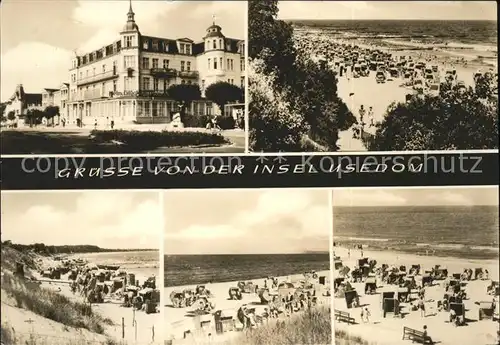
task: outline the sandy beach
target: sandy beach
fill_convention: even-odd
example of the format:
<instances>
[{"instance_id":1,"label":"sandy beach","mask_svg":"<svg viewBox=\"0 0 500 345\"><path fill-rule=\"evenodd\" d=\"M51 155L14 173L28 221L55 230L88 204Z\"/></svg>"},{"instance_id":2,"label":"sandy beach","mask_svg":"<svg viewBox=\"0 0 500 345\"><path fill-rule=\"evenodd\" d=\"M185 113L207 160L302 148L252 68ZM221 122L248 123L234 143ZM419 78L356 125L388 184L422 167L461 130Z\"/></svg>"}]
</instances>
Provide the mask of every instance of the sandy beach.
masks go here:
<instances>
[{"instance_id":1,"label":"sandy beach","mask_svg":"<svg viewBox=\"0 0 500 345\"><path fill-rule=\"evenodd\" d=\"M127 342L133 344L158 344L162 343L161 334L161 318L159 313L154 313L148 314L141 310L123 307L123 299L117 295L109 294L104 297L104 303L91 303L93 311L112 321L114 325L106 325L106 334L117 340L122 339ZM70 273L61 275L61 279L49 279L45 278L38 272L34 272L34 277L42 282L41 287L54 290L66 296L75 301L84 303L86 298L77 292L73 293L70 287L71 280L69 278ZM141 284L154 274L158 277L159 273L159 268L145 267L141 268L139 263L135 263L133 268L127 268L127 265L122 269L128 273L133 273L137 282ZM99 259L99 253L92 254L72 255L64 259L80 259L87 262L88 267L92 267L98 264L112 264L105 260ZM40 259L41 266L46 269L53 267L57 267L61 262L45 257ZM112 285L112 281L105 281L104 284ZM122 253L124 255L130 255L130 253ZM94 262L88 260L94 259ZM113 253L119 255L120 253Z\"/></svg>"},{"instance_id":2,"label":"sandy beach","mask_svg":"<svg viewBox=\"0 0 500 345\"><path fill-rule=\"evenodd\" d=\"M409 267L420 263L422 272L429 270L437 264L447 268L450 275L454 273L461 273L466 269L484 268L489 271L489 280L472 280L466 282L465 288L468 298L464 300L466 325L462 326L456 326L449 322L449 313L445 311L438 311L436 302L442 300L444 292L444 280L435 281L433 285L425 288L425 299L426 317L421 316L420 311L411 311L408 303L401 303L401 317L395 317L391 312L384 318L381 306L381 291L393 291L398 286L383 284L379 276L376 277L377 293L368 295L364 293L364 283L351 283L358 293L360 306L369 310L371 315L368 323L361 319L361 308L347 308L345 299L340 297L334 297L334 310L349 312L357 323L353 325L336 321L334 325L335 329L344 330L353 335L359 336L371 343L379 345L399 345L412 342L408 340L402 340L403 332L403 327L408 327L421 331L426 324L428 334L434 342L444 345L496 344L498 323L487 319L479 320L479 306L474 303L484 301L492 303L494 297L486 292L492 280L498 281L498 260L471 260L459 258L449 258L415 255L382 251L374 251L334 247L335 256L340 258L344 266L348 266L352 270L357 264L357 260L362 257L377 261L376 268L384 264ZM334 278L341 276L339 270L334 270ZM416 290L412 290L411 298L417 296ZM421 280L421 276L415 276L416 281Z\"/></svg>"},{"instance_id":3,"label":"sandy beach","mask_svg":"<svg viewBox=\"0 0 500 345\"><path fill-rule=\"evenodd\" d=\"M435 85L444 82L447 71L455 71L456 75L455 83L463 83L467 86L474 86L474 75L478 72L484 73L488 72L497 73L497 47L492 45L451 43L447 44L426 43L410 39L383 39L344 32L343 35L333 34L326 31L304 28L295 28L294 34L297 48L311 54L315 61L326 60L329 68L337 73L338 83L338 94L361 123L359 112L360 106L364 106L365 111L372 107L374 124L383 120L388 107L393 103L404 103L406 95L417 92L412 85L413 79L405 79L402 66L397 67L399 71L398 77L390 76L388 67L390 63L395 65L401 61L406 61L404 67L409 66L409 60L416 64L420 62L426 64L426 68L433 66L438 70L433 72ZM359 55L360 61L365 61L362 57L370 59L373 51L391 57L383 59L386 78L384 83L377 83L376 78L377 71L371 69L368 75L355 76L351 69L357 60L350 55L355 52ZM353 137L354 133L353 128L339 133L339 146L342 151L366 151L362 141ZM375 134L376 126L370 126L371 121L366 114L363 120L366 124L364 128L365 132ZM423 84L423 93L430 92L426 80ZM428 76L422 74L414 79L423 79ZM340 73L341 65L345 70Z\"/></svg>"},{"instance_id":4,"label":"sandy beach","mask_svg":"<svg viewBox=\"0 0 500 345\"><path fill-rule=\"evenodd\" d=\"M165 340L172 340L172 344L215 343L222 343L233 338L238 336L242 332L231 331L216 335L216 331L214 325L214 316L210 314L195 317L190 313L193 307L177 308L173 307L169 297L172 291L182 291L185 289L194 289L196 286L180 286L164 288L164 293L166 304L164 309L165 327ZM252 308L255 308L255 315L259 315L263 314L268 306L267 304L262 304L257 293L242 293L242 300L229 300L229 289L238 286L238 282L224 282L222 283L216 283L206 284L205 288L209 290L214 297L209 300L215 305L214 312L221 310L224 317L232 317L237 320L237 313L239 308L245 304ZM329 306L331 297L327 296L330 288L328 271L321 271L316 272L319 278L307 280L313 284L316 296L318 296L317 305ZM304 279L304 275L300 274L290 276L277 278L279 282L296 282ZM264 286L264 277L263 279L247 280L260 287ZM197 331L200 321L206 324L201 331ZM319 283L320 277L325 277L324 285ZM188 332L193 334L184 339L184 332ZM235 323L238 330L239 321L237 321ZM240 323L240 329L243 327ZM267 322L272 322L272 319Z\"/></svg>"}]
</instances>

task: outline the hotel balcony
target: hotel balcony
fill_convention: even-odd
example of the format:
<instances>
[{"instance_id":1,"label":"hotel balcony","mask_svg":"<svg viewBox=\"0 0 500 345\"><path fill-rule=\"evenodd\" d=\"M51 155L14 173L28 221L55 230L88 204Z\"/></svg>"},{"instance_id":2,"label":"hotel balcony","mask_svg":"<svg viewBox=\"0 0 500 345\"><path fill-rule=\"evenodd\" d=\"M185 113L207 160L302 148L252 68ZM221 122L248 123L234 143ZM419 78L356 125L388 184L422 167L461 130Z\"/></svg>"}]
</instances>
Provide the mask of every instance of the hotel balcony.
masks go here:
<instances>
[{"instance_id":1,"label":"hotel balcony","mask_svg":"<svg viewBox=\"0 0 500 345\"><path fill-rule=\"evenodd\" d=\"M151 68L150 70L150 74L157 77L161 78L165 78L174 77L177 75L177 71L175 69L167 68Z\"/></svg>"},{"instance_id":2,"label":"hotel balcony","mask_svg":"<svg viewBox=\"0 0 500 345\"><path fill-rule=\"evenodd\" d=\"M109 80L116 78L118 78L118 74L115 69L110 71L98 74L81 79L77 81L77 86L81 86L98 82Z\"/></svg>"},{"instance_id":3,"label":"hotel balcony","mask_svg":"<svg viewBox=\"0 0 500 345\"><path fill-rule=\"evenodd\" d=\"M199 76L199 72L197 71L179 71L178 74L179 77L184 78L192 78L197 79Z\"/></svg>"}]
</instances>

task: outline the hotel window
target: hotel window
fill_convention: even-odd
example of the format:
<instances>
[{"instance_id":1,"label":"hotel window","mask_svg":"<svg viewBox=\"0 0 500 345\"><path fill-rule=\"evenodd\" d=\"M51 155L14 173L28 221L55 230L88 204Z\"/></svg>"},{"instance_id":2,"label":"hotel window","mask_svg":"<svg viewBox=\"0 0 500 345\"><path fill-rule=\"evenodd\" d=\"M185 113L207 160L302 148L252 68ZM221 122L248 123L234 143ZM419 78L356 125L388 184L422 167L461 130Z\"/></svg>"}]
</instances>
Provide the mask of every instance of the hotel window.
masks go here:
<instances>
[{"instance_id":1,"label":"hotel window","mask_svg":"<svg viewBox=\"0 0 500 345\"><path fill-rule=\"evenodd\" d=\"M136 106L137 116L143 116L143 102L141 101L137 101Z\"/></svg>"},{"instance_id":2,"label":"hotel window","mask_svg":"<svg viewBox=\"0 0 500 345\"><path fill-rule=\"evenodd\" d=\"M104 63L102 66L102 72L105 73L106 71L106 66Z\"/></svg>"},{"instance_id":3,"label":"hotel window","mask_svg":"<svg viewBox=\"0 0 500 345\"><path fill-rule=\"evenodd\" d=\"M117 90L117 82L115 79L113 82L113 91L116 92Z\"/></svg>"},{"instance_id":4,"label":"hotel window","mask_svg":"<svg viewBox=\"0 0 500 345\"><path fill-rule=\"evenodd\" d=\"M181 71L184 71L185 69L185 61L181 61Z\"/></svg>"},{"instance_id":5,"label":"hotel window","mask_svg":"<svg viewBox=\"0 0 500 345\"><path fill-rule=\"evenodd\" d=\"M187 55L191 55L191 46L190 44L186 44L186 53Z\"/></svg>"},{"instance_id":6,"label":"hotel window","mask_svg":"<svg viewBox=\"0 0 500 345\"><path fill-rule=\"evenodd\" d=\"M164 59L163 62L163 67L164 69L168 69L169 67L169 61L168 59Z\"/></svg>"},{"instance_id":7,"label":"hotel window","mask_svg":"<svg viewBox=\"0 0 500 345\"><path fill-rule=\"evenodd\" d=\"M132 37L134 36L125 36L125 47L132 47Z\"/></svg>"},{"instance_id":8,"label":"hotel window","mask_svg":"<svg viewBox=\"0 0 500 345\"><path fill-rule=\"evenodd\" d=\"M158 91L159 89L159 80L155 78L154 79L154 91Z\"/></svg>"},{"instance_id":9,"label":"hotel window","mask_svg":"<svg viewBox=\"0 0 500 345\"><path fill-rule=\"evenodd\" d=\"M227 59L226 62L226 69L228 69L229 71L230 67L230 59Z\"/></svg>"},{"instance_id":10,"label":"hotel window","mask_svg":"<svg viewBox=\"0 0 500 345\"><path fill-rule=\"evenodd\" d=\"M150 102L148 101L146 101L143 103L144 107L144 116L150 116Z\"/></svg>"},{"instance_id":11,"label":"hotel window","mask_svg":"<svg viewBox=\"0 0 500 345\"><path fill-rule=\"evenodd\" d=\"M93 71L93 76L97 75L96 74L96 69L94 66Z\"/></svg>"},{"instance_id":12,"label":"hotel window","mask_svg":"<svg viewBox=\"0 0 500 345\"><path fill-rule=\"evenodd\" d=\"M184 43L180 43L180 52L181 54L185 54L185 45Z\"/></svg>"},{"instance_id":13,"label":"hotel window","mask_svg":"<svg viewBox=\"0 0 500 345\"><path fill-rule=\"evenodd\" d=\"M105 84L105 83L102 83L101 88L101 94L103 97L106 89Z\"/></svg>"},{"instance_id":14,"label":"hotel window","mask_svg":"<svg viewBox=\"0 0 500 345\"><path fill-rule=\"evenodd\" d=\"M231 59L231 70L234 70L234 61L235 60Z\"/></svg>"},{"instance_id":15,"label":"hotel window","mask_svg":"<svg viewBox=\"0 0 500 345\"><path fill-rule=\"evenodd\" d=\"M219 39L219 45L220 49L224 49L222 48L224 47L222 39Z\"/></svg>"},{"instance_id":16,"label":"hotel window","mask_svg":"<svg viewBox=\"0 0 500 345\"><path fill-rule=\"evenodd\" d=\"M152 61L152 68L158 68L158 60L157 58L153 58Z\"/></svg>"},{"instance_id":17,"label":"hotel window","mask_svg":"<svg viewBox=\"0 0 500 345\"><path fill-rule=\"evenodd\" d=\"M240 59L240 69L241 71L245 71L245 61L244 59Z\"/></svg>"},{"instance_id":18,"label":"hotel window","mask_svg":"<svg viewBox=\"0 0 500 345\"><path fill-rule=\"evenodd\" d=\"M142 68L145 69L149 69L149 58L145 57L143 57L142 62Z\"/></svg>"},{"instance_id":19,"label":"hotel window","mask_svg":"<svg viewBox=\"0 0 500 345\"><path fill-rule=\"evenodd\" d=\"M148 77L143 77L143 82L142 89L145 90L149 90L150 88L150 78Z\"/></svg>"},{"instance_id":20,"label":"hotel window","mask_svg":"<svg viewBox=\"0 0 500 345\"><path fill-rule=\"evenodd\" d=\"M214 58L214 69L217 69L217 58Z\"/></svg>"},{"instance_id":21,"label":"hotel window","mask_svg":"<svg viewBox=\"0 0 500 345\"><path fill-rule=\"evenodd\" d=\"M208 58L208 70L212 69L211 68L211 60L212 59Z\"/></svg>"},{"instance_id":22,"label":"hotel window","mask_svg":"<svg viewBox=\"0 0 500 345\"><path fill-rule=\"evenodd\" d=\"M216 49L217 47L216 41L214 38L213 43L213 49Z\"/></svg>"},{"instance_id":23,"label":"hotel window","mask_svg":"<svg viewBox=\"0 0 500 345\"><path fill-rule=\"evenodd\" d=\"M135 63L135 56L124 56L124 64L125 68L130 68L134 67ZM115 64L114 69L116 66Z\"/></svg>"},{"instance_id":24,"label":"hotel window","mask_svg":"<svg viewBox=\"0 0 500 345\"><path fill-rule=\"evenodd\" d=\"M220 68L223 69L224 69L223 64L223 59L221 56L220 61Z\"/></svg>"},{"instance_id":25,"label":"hotel window","mask_svg":"<svg viewBox=\"0 0 500 345\"><path fill-rule=\"evenodd\" d=\"M240 84L240 86L242 89L245 88L245 78L243 77L241 77Z\"/></svg>"},{"instance_id":26,"label":"hotel window","mask_svg":"<svg viewBox=\"0 0 500 345\"><path fill-rule=\"evenodd\" d=\"M187 71L190 71L191 69L191 63L189 60L187 63Z\"/></svg>"},{"instance_id":27,"label":"hotel window","mask_svg":"<svg viewBox=\"0 0 500 345\"><path fill-rule=\"evenodd\" d=\"M162 102L158 102L158 115L156 116L163 116L161 117L165 116L165 103L161 101Z\"/></svg>"}]
</instances>

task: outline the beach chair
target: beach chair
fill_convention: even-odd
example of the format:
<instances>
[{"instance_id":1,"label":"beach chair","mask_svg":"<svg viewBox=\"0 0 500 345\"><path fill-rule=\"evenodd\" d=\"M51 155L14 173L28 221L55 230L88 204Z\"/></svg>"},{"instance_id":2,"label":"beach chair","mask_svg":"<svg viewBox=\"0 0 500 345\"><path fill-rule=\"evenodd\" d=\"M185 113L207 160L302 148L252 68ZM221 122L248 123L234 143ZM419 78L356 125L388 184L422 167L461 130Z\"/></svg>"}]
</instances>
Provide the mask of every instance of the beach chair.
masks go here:
<instances>
[{"instance_id":1,"label":"beach chair","mask_svg":"<svg viewBox=\"0 0 500 345\"><path fill-rule=\"evenodd\" d=\"M476 302L479 306L478 315L478 319L481 320L485 319L490 320L492 320L494 316L494 309L495 311L494 304L491 302L486 301L482 301L480 302Z\"/></svg>"}]
</instances>

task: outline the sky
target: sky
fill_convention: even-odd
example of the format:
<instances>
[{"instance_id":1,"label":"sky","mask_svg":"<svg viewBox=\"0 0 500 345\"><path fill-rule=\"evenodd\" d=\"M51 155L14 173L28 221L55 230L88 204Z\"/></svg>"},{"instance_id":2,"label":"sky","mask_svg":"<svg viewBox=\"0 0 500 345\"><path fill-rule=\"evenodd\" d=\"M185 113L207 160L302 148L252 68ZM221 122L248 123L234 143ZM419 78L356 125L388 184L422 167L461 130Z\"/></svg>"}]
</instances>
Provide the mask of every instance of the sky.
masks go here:
<instances>
[{"instance_id":1,"label":"sky","mask_svg":"<svg viewBox=\"0 0 500 345\"><path fill-rule=\"evenodd\" d=\"M329 190L255 190L207 190L171 191L164 194L165 212L165 254L177 255L188 254L267 254L303 253L305 251L329 251L329 236L332 221Z\"/></svg>"},{"instance_id":2,"label":"sky","mask_svg":"<svg viewBox=\"0 0 500 345\"><path fill-rule=\"evenodd\" d=\"M159 249L161 241L161 221L162 217L158 192L116 191L87 191L83 192L25 192L17 193L1 192L1 221L2 241L10 240L14 243L24 244L43 243L50 245L96 245L102 248L113 249Z\"/></svg>"},{"instance_id":3,"label":"sky","mask_svg":"<svg viewBox=\"0 0 500 345\"><path fill-rule=\"evenodd\" d=\"M333 207L340 206L376 206L380 207L395 206L463 206L486 205L499 206L498 198L499 192L498 187L453 187L451 188L393 188L345 189L333 190Z\"/></svg>"},{"instance_id":4,"label":"sky","mask_svg":"<svg viewBox=\"0 0 500 345\"><path fill-rule=\"evenodd\" d=\"M117 39L121 30L126 23L129 1L125 0L2 0L0 7L1 43L1 95L0 100L4 101L14 94L16 85L22 83L27 93L39 93L44 88L56 88L69 80L69 69L76 50L79 54L101 48ZM133 0L132 4L136 22L142 34L173 39L187 37L197 42L202 41L208 27L212 24L214 14L217 23L228 38L245 39L246 12L246 1L219 1Z\"/></svg>"},{"instance_id":5,"label":"sky","mask_svg":"<svg viewBox=\"0 0 500 345\"><path fill-rule=\"evenodd\" d=\"M279 19L375 19L425 19L430 20L434 19L439 20L497 20L496 1L317 1L279 1Z\"/></svg>"}]
</instances>

